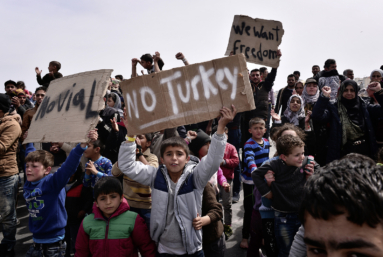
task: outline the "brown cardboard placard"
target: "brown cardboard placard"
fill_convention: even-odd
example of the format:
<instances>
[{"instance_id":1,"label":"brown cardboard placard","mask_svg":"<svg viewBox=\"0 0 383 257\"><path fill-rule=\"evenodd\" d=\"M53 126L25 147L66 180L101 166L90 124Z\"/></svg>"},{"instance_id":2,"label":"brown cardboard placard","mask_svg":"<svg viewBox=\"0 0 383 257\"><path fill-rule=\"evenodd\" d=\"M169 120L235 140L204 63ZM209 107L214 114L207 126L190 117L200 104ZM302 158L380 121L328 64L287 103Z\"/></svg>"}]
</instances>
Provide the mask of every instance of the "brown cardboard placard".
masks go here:
<instances>
[{"instance_id":1,"label":"brown cardboard placard","mask_svg":"<svg viewBox=\"0 0 383 257\"><path fill-rule=\"evenodd\" d=\"M95 128L98 122L99 117L98 113L106 106L103 97L105 95L108 83L107 82L113 70L108 69L99 70L80 73L68 76L52 81L41 104L32 119L31 125L28 131L28 136L23 143L38 142L85 142L88 140L87 135L90 130Z\"/></svg>"},{"instance_id":2,"label":"brown cardboard placard","mask_svg":"<svg viewBox=\"0 0 383 257\"><path fill-rule=\"evenodd\" d=\"M247 62L264 65L275 68L279 66L280 59L277 55L278 47L281 43L284 32L283 26L281 22L272 20L256 19L247 16L239 15L235 15L231 29L229 41L225 55L228 56L232 50L234 54L243 53L245 56Z\"/></svg>"},{"instance_id":3,"label":"brown cardboard placard","mask_svg":"<svg viewBox=\"0 0 383 257\"><path fill-rule=\"evenodd\" d=\"M210 61L186 66L138 77L123 81L120 84L124 97L129 126L128 128L129 134L143 134L158 131L183 125L196 123L216 118L219 114L219 111L223 106L230 107L233 103L239 112L255 109L254 101L247 71L245 58L243 54L232 56Z\"/></svg>"}]
</instances>

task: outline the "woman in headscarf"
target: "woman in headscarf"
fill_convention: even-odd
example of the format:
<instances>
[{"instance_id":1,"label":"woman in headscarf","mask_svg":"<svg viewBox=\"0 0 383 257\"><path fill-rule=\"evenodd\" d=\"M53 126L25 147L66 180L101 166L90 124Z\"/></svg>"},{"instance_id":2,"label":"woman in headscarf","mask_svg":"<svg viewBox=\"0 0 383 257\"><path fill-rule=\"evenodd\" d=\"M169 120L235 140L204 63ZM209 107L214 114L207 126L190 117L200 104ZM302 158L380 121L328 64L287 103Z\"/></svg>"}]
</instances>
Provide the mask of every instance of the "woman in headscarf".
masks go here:
<instances>
[{"instance_id":1,"label":"woman in headscarf","mask_svg":"<svg viewBox=\"0 0 383 257\"><path fill-rule=\"evenodd\" d=\"M379 118L381 119L373 120L372 122L378 147L379 148L383 147L383 118ZM372 71L370 76L371 82L379 82L382 87L383 83L382 81L383 77L383 70L377 69L376 69ZM374 105L379 104L374 95L374 91L368 88L366 89L367 93L370 98L370 104Z\"/></svg>"},{"instance_id":2,"label":"woman in headscarf","mask_svg":"<svg viewBox=\"0 0 383 257\"><path fill-rule=\"evenodd\" d=\"M121 103L120 97L116 93L112 92L107 96L107 105L110 107L117 109L120 115L120 117L123 117L123 113Z\"/></svg>"},{"instance_id":3,"label":"woman in headscarf","mask_svg":"<svg viewBox=\"0 0 383 257\"><path fill-rule=\"evenodd\" d=\"M330 122L330 126L328 144L328 150L326 163L336 160L349 153L359 153L374 158L377 151L376 139L371 121L383 118L383 110L381 106L383 103L383 91L379 82L374 82L369 85L368 89L374 91L374 96L380 105L372 105L364 102L358 95L359 88L355 81L351 80L346 80L341 84L337 98L337 102L332 104L329 102L331 90L332 89L326 86L322 88L322 92L315 106L311 116L314 121L326 122Z\"/></svg>"},{"instance_id":4,"label":"woman in headscarf","mask_svg":"<svg viewBox=\"0 0 383 257\"><path fill-rule=\"evenodd\" d=\"M278 127L286 123L290 123L294 125L298 126L302 129L306 128L305 127L305 114L303 101L301 97L299 95L295 94L290 97L287 104L287 107L282 117L282 118L272 110L271 111L271 115L274 121L272 129L273 131L273 127Z\"/></svg>"}]
</instances>

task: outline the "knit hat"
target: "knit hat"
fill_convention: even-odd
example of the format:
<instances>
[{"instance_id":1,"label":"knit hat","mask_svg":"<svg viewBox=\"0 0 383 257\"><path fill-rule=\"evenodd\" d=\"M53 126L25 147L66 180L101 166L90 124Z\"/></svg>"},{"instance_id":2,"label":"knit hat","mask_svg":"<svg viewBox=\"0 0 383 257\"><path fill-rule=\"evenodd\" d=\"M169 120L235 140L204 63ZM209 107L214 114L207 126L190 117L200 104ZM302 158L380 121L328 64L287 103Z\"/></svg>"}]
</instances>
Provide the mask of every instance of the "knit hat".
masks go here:
<instances>
[{"instance_id":1,"label":"knit hat","mask_svg":"<svg viewBox=\"0 0 383 257\"><path fill-rule=\"evenodd\" d=\"M11 104L11 102L8 95L4 94L0 94L0 110L4 112L5 113L7 113L9 111Z\"/></svg>"},{"instance_id":2,"label":"knit hat","mask_svg":"<svg viewBox=\"0 0 383 257\"><path fill-rule=\"evenodd\" d=\"M198 153L199 151L206 143L211 142L211 139L203 130L199 129L197 131L197 137L189 144L189 148L193 153L194 155L198 157Z\"/></svg>"}]
</instances>

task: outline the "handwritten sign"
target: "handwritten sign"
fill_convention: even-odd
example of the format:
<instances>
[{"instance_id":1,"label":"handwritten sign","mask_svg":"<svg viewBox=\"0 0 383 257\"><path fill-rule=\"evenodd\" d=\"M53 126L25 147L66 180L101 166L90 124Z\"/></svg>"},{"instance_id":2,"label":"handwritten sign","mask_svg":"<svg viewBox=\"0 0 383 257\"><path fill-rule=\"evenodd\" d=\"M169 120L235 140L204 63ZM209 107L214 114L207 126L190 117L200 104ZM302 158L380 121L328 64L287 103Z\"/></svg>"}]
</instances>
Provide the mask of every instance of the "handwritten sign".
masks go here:
<instances>
[{"instance_id":1,"label":"handwritten sign","mask_svg":"<svg viewBox=\"0 0 383 257\"><path fill-rule=\"evenodd\" d=\"M254 101L248 75L245 58L243 54L238 55L186 66L153 74L138 77L119 83L124 95L129 125L129 134L140 134L153 132L188 124L191 124L216 118L219 114L219 110L224 106L229 107L234 104L239 112L250 110L255 108Z\"/></svg>"},{"instance_id":2,"label":"handwritten sign","mask_svg":"<svg viewBox=\"0 0 383 257\"><path fill-rule=\"evenodd\" d=\"M278 47L281 43L284 32L282 23L278 21L258 19L254 19L250 17L241 15L235 15L230 34L229 43L225 55L230 55L231 50L235 54L242 53L245 55L247 63L248 62L259 64L275 68L279 66L280 59L277 56Z\"/></svg>"},{"instance_id":3,"label":"handwritten sign","mask_svg":"<svg viewBox=\"0 0 383 257\"><path fill-rule=\"evenodd\" d=\"M28 131L28 136L24 143L35 142L87 142L87 133L97 125L99 117L98 114L105 106L103 99L107 88L107 81L113 70L99 70L75 74L58 79L51 82L44 99L32 119L31 125Z\"/></svg>"}]
</instances>

